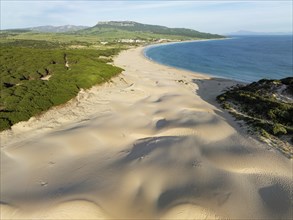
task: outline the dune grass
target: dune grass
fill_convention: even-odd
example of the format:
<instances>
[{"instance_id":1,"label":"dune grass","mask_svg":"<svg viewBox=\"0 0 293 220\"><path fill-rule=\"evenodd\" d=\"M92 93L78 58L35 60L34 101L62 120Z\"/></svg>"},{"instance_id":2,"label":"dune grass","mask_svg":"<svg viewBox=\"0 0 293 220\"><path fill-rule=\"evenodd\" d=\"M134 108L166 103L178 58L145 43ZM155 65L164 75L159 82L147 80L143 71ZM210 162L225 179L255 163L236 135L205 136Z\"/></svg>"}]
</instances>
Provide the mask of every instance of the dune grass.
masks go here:
<instances>
[{"instance_id":1,"label":"dune grass","mask_svg":"<svg viewBox=\"0 0 293 220\"><path fill-rule=\"evenodd\" d=\"M292 101L293 93L293 76L279 80L268 80L264 79L245 86L237 86L229 89L224 93L217 97L223 108L226 109L238 119L243 120L252 128L252 132L259 135L267 140L273 141L278 149L290 158L293 158L293 145L292 147L293 139L293 105Z\"/></svg>"}]
</instances>

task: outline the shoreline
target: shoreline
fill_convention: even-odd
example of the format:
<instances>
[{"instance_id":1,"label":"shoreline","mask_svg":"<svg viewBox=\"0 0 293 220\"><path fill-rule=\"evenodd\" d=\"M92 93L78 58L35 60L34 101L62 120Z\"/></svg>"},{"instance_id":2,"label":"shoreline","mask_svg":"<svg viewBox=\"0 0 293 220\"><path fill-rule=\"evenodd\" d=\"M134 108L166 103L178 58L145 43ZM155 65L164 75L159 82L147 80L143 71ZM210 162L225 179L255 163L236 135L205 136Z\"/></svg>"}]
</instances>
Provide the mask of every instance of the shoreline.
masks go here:
<instances>
[{"instance_id":1,"label":"shoreline","mask_svg":"<svg viewBox=\"0 0 293 220\"><path fill-rule=\"evenodd\" d=\"M254 139L244 135L231 125L236 121L224 115L223 111L210 103L214 96L222 88L233 82L224 79L212 80L206 76L162 65L146 59L142 54L143 46L121 52L114 60L114 65L126 70L105 84L81 92L64 106L53 108L39 117L14 125L11 131L5 133L1 132L1 214L1 218L18 219L40 218L45 219L133 219L205 219L282 219L292 216L290 205L293 196L290 190L292 162L279 153Z\"/></svg>"},{"instance_id":2,"label":"shoreline","mask_svg":"<svg viewBox=\"0 0 293 220\"><path fill-rule=\"evenodd\" d=\"M160 43L151 44L144 46L145 48L146 49L150 47L163 46L173 44L187 43L198 42L211 41L222 40L226 40L233 39L233 37L226 37L224 38L207 39L203 39L191 40L175 41L166 42Z\"/></svg>"},{"instance_id":3,"label":"shoreline","mask_svg":"<svg viewBox=\"0 0 293 220\"><path fill-rule=\"evenodd\" d=\"M243 128L248 126L244 125L238 121L227 111L223 111L219 104L216 100L217 95L220 95L225 89L238 84L244 85L249 83L240 81L223 77L216 76L209 74L205 73L197 72L190 70L176 67L160 63L153 60L146 56L145 51L148 47L157 46L161 45L150 45L142 48L141 54L142 58L146 59L152 63L157 65L161 65L162 67L166 67L189 73L195 76L195 78L198 78L196 83L198 86L198 94L201 98L203 100L214 106L222 111L222 116L226 118L228 123L241 134L254 139L259 142L260 140L252 135L247 133L247 128ZM233 38L228 38L226 39L210 39L213 40L227 40ZM211 92L211 88L216 88L214 87L218 87L217 91L213 90ZM179 43L194 42L196 41L187 41L185 42L176 42ZM209 40L199 40L202 41L210 41ZM171 43L177 44L175 42ZM165 43L168 44L170 43Z\"/></svg>"},{"instance_id":4,"label":"shoreline","mask_svg":"<svg viewBox=\"0 0 293 220\"><path fill-rule=\"evenodd\" d=\"M142 51L142 54L144 57L152 62L165 66L166 66L180 70L193 73L196 75L200 74L201 75L206 76L211 79L221 79L233 81L242 84L249 84L249 82L232 79L215 75L207 73L203 73L187 69L183 68L181 68L166 64L158 62L154 60L146 55L146 51L150 48L154 47L158 47L168 45L186 43L193 43L207 41L227 40L233 39L233 37L226 37L228 38L218 39L212 39L194 40L186 41L172 42L162 43L146 45Z\"/></svg>"},{"instance_id":5,"label":"shoreline","mask_svg":"<svg viewBox=\"0 0 293 220\"><path fill-rule=\"evenodd\" d=\"M161 65L167 67L173 68L181 71L188 72L195 75L196 76L205 77L210 80L225 80L233 82L236 84L249 84L248 82L240 81L235 79L231 79L214 75L207 73L205 73L194 71L187 69L177 67L166 64L161 63L154 60L147 56L145 53L148 47L165 45L164 44L164 43L158 45L154 44L147 46L143 47L141 54L143 57L153 63ZM175 42L169 44L183 43L188 43L189 41L183 41L185 42ZM223 39L221 40L226 40L231 39L233 38L229 38L227 39ZM201 41L210 41L208 40L198 40ZM196 40L195 41L191 41L189 42L196 42ZM219 39L215 39L213 40L217 40ZM165 43L167 44L168 44L170 43Z\"/></svg>"}]
</instances>

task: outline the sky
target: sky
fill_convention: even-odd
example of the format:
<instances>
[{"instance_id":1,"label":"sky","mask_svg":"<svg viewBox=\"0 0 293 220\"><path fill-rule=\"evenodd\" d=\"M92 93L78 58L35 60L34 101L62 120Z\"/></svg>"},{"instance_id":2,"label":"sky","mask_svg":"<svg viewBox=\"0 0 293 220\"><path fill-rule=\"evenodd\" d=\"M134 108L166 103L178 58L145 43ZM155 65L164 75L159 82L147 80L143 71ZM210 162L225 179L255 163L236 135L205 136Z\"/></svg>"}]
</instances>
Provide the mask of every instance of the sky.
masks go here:
<instances>
[{"instance_id":1,"label":"sky","mask_svg":"<svg viewBox=\"0 0 293 220\"><path fill-rule=\"evenodd\" d=\"M221 34L229 33L241 30L246 30L260 32L292 32L292 11L293 5L292 0L276 0L270 1L260 0L256 1L248 0L240 0L236 1L230 0L222 1L218 0L208 1L210 0L201 1L197 0L181 1L138 1L133 0L125 1L115 1L73 0L67 1L51 0L47 1L43 0L22 1L8 0L0 0L1 4L1 29L21 28L48 25L53 25L57 26L70 24L77 25L93 26L99 21L120 21L127 20L150 24L162 25L170 27L181 27L194 29L200 31Z\"/></svg>"}]
</instances>

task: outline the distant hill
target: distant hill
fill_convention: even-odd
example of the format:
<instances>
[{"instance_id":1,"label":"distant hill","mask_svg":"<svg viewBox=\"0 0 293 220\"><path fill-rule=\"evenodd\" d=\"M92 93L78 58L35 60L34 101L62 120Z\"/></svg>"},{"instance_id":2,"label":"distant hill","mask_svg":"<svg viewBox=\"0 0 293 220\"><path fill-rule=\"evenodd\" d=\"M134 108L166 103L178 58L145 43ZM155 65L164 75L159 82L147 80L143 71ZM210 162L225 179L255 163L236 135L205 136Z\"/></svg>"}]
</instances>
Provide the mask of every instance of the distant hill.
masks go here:
<instances>
[{"instance_id":1,"label":"distant hill","mask_svg":"<svg viewBox=\"0 0 293 220\"><path fill-rule=\"evenodd\" d=\"M16 39L21 40L35 40L56 41L56 40L64 42L86 42L87 44L101 42L103 44L114 43L122 43L126 44L137 43L158 42L181 41L203 39L207 39L226 38L220 35L200 32L195 30L184 28L169 28L164 26L144 24L132 21L106 21L104 22L98 22L94 27L68 25L62 26L43 26L19 29L1 30L0 33L0 38L4 38L14 40Z\"/></svg>"},{"instance_id":2,"label":"distant hill","mask_svg":"<svg viewBox=\"0 0 293 220\"><path fill-rule=\"evenodd\" d=\"M81 26L69 25L59 26L45 25L47 26L42 26L26 28L18 29L14 29L2 30L4 31L21 32L28 32L32 31L35 32L52 33L59 33L72 32L84 29L89 28L88 26Z\"/></svg>"},{"instance_id":3,"label":"distant hill","mask_svg":"<svg viewBox=\"0 0 293 220\"><path fill-rule=\"evenodd\" d=\"M71 32L80 30L88 28L88 26L79 26L71 25L57 26L53 26L49 25L47 26L43 26L28 28L30 30L40 32L49 32L56 33Z\"/></svg>"},{"instance_id":4,"label":"distant hill","mask_svg":"<svg viewBox=\"0 0 293 220\"><path fill-rule=\"evenodd\" d=\"M200 32L195 30L183 28L169 28L164 26L144 24L132 21L107 21L105 22L101 22L97 23L94 27L89 28L78 31L75 33L84 34L97 35L106 37L117 36L125 38L129 37L130 38L142 38L142 39L150 37L164 38L173 39L171 38L194 39L200 39L219 38L223 38L224 36L213 34Z\"/></svg>"},{"instance_id":5,"label":"distant hill","mask_svg":"<svg viewBox=\"0 0 293 220\"><path fill-rule=\"evenodd\" d=\"M225 35L232 36L247 36L251 35L249 36L260 35L292 35L292 33L290 32L257 32L242 30L239 31L230 33L228 33Z\"/></svg>"}]
</instances>

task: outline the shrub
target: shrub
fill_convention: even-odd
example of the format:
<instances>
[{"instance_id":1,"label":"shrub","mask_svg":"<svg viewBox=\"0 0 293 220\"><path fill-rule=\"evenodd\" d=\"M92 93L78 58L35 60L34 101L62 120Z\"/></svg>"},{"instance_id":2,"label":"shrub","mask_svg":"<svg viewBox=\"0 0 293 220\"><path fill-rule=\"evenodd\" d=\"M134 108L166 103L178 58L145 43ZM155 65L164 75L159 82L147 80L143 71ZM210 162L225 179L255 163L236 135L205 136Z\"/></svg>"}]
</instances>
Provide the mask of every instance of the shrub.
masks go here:
<instances>
[{"instance_id":1,"label":"shrub","mask_svg":"<svg viewBox=\"0 0 293 220\"><path fill-rule=\"evenodd\" d=\"M280 124L278 124L278 123L274 125L273 128L273 133L274 135L278 135L287 134L287 131L285 127Z\"/></svg>"},{"instance_id":2,"label":"shrub","mask_svg":"<svg viewBox=\"0 0 293 220\"><path fill-rule=\"evenodd\" d=\"M5 45L7 46L0 45L1 52L0 57L0 73L1 81L0 85L1 91L0 100L1 108L0 112L1 124L1 129L6 129L17 122L25 120L53 106L65 103L75 96L81 88L87 89L96 84L104 82L122 71L123 69L109 65L104 62L99 60L99 56L111 56L118 53L119 49L94 50L84 49L63 49L49 43L34 41L26 41L22 46L20 42ZM70 67L68 71L65 66L64 54L66 54ZM50 81L45 81L40 79L43 75L51 75ZM48 46L51 49L44 49Z\"/></svg>"},{"instance_id":3,"label":"shrub","mask_svg":"<svg viewBox=\"0 0 293 220\"><path fill-rule=\"evenodd\" d=\"M9 118L8 118L12 125L21 121L25 121L29 119L32 116L29 113L25 112L12 112L9 114Z\"/></svg>"},{"instance_id":4,"label":"shrub","mask_svg":"<svg viewBox=\"0 0 293 220\"><path fill-rule=\"evenodd\" d=\"M265 130L264 129L260 129L260 134L264 137L269 139L270 137L269 133Z\"/></svg>"},{"instance_id":5,"label":"shrub","mask_svg":"<svg viewBox=\"0 0 293 220\"><path fill-rule=\"evenodd\" d=\"M0 118L0 131L7 129L8 129L12 126L11 125L10 121L5 118Z\"/></svg>"},{"instance_id":6,"label":"shrub","mask_svg":"<svg viewBox=\"0 0 293 220\"><path fill-rule=\"evenodd\" d=\"M264 79L241 87L233 87L228 90L224 93L218 96L217 100L221 103L223 108L229 109L231 107L225 103L227 102L238 106L239 111L245 115L250 116L244 118L248 124L258 129L263 136L274 135L293 134L293 107L292 103L288 103L275 97L275 94L281 90L285 91L282 95L286 95L286 91L288 91L293 84L293 77L279 80L268 80Z\"/></svg>"},{"instance_id":7,"label":"shrub","mask_svg":"<svg viewBox=\"0 0 293 220\"><path fill-rule=\"evenodd\" d=\"M267 114L269 115L267 116L271 119L275 119L276 117L275 112L274 114L274 110L270 109Z\"/></svg>"},{"instance_id":8,"label":"shrub","mask_svg":"<svg viewBox=\"0 0 293 220\"><path fill-rule=\"evenodd\" d=\"M225 97L224 96L220 96L219 95L218 100L222 102L223 101L225 101Z\"/></svg>"},{"instance_id":9,"label":"shrub","mask_svg":"<svg viewBox=\"0 0 293 220\"><path fill-rule=\"evenodd\" d=\"M222 104L222 107L225 109L231 109L231 105L229 103L225 102Z\"/></svg>"}]
</instances>

